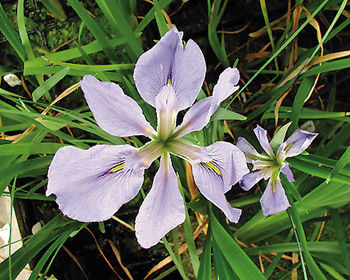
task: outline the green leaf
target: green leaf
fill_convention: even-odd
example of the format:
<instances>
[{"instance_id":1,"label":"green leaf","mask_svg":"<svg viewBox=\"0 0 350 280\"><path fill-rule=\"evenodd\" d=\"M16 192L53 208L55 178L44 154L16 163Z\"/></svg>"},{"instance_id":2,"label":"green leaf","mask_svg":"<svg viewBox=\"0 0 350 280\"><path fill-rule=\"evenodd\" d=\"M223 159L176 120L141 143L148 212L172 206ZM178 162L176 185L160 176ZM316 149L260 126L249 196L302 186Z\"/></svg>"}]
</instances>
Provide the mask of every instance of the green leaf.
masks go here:
<instances>
[{"instance_id":1,"label":"green leaf","mask_svg":"<svg viewBox=\"0 0 350 280\"><path fill-rule=\"evenodd\" d=\"M290 122L282 126L272 139L270 143L271 147L275 150L279 149L278 148L283 142L288 129L292 122Z\"/></svg>"},{"instance_id":2,"label":"green leaf","mask_svg":"<svg viewBox=\"0 0 350 280\"><path fill-rule=\"evenodd\" d=\"M343 169L350 161L350 145L339 159L334 167L329 174L326 180L327 183L333 178L335 174L339 173L339 171Z\"/></svg>"},{"instance_id":3,"label":"green leaf","mask_svg":"<svg viewBox=\"0 0 350 280\"><path fill-rule=\"evenodd\" d=\"M211 118L211 121L228 120L246 120L246 117L240 114L224 108L220 107L219 107L217 111L215 113Z\"/></svg>"},{"instance_id":4,"label":"green leaf","mask_svg":"<svg viewBox=\"0 0 350 280\"><path fill-rule=\"evenodd\" d=\"M218 247L228 263L236 274L240 280L250 280L252 279L257 280L262 279L266 279L261 272L252 261L240 247L232 237L219 222L211 211L210 216L210 223L211 229L213 233L213 238Z\"/></svg>"},{"instance_id":5,"label":"green leaf","mask_svg":"<svg viewBox=\"0 0 350 280\"><path fill-rule=\"evenodd\" d=\"M63 144L55 143L17 143L13 144L6 144L0 145L0 156L9 155L33 154L41 154L45 153L52 154L56 152L59 148L64 146Z\"/></svg>"},{"instance_id":6,"label":"green leaf","mask_svg":"<svg viewBox=\"0 0 350 280\"><path fill-rule=\"evenodd\" d=\"M57 215L38 232L32 236L25 242L25 246L15 252L12 256L12 269L13 277L16 277L30 261L41 251L49 244L55 240L63 234L72 232L79 229L83 224L79 222L73 220L69 220L61 215ZM9 268L8 259L1 263L0 264L0 279L9 279Z\"/></svg>"},{"instance_id":7,"label":"green leaf","mask_svg":"<svg viewBox=\"0 0 350 280\"><path fill-rule=\"evenodd\" d=\"M197 279L200 280L206 280L211 279L211 252L212 244L211 237L211 231L208 231L205 243L205 246L204 251L201 257L200 265Z\"/></svg>"},{"instance_id":8,"label":"green leaf","mask_svg":"<svg viewBox=\"0 0 350 280\"><path fill-rule=\"evenodd\" d=\"M67 17L62 6L58 0L40 0L46 8L53 16L62 21L66 20L67 18Z\"/></svg>"},{"instance_id":9,"label":"green leaf","mask_svg":"<svg viewBox=\"0 0 350 280\"><path fill-rule=\"evenodd\" d=\"M35 101L36 101L40 98L53 87L66 76L70 69L69 68L65 68L63 69L52 76L47 80L32 93L33 99Z\"/></svg>"}]
</instances>

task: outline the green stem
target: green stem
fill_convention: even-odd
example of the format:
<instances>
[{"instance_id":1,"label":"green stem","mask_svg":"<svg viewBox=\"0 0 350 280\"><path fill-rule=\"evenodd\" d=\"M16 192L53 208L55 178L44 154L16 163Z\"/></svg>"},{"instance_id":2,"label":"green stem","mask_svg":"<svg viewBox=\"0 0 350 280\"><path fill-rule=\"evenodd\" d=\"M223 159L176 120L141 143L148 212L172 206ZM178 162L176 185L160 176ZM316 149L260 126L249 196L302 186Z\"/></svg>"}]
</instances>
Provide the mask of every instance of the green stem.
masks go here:
<instances>
[{"instance_id":1,"label":"green stem","mask_svg":"<svg viewBox=\"0 0 350 280\"><path fill-rule=\"evenodd\" d=\"M311 274L314 279L323 280L327 280L317 265L308 249L307 241L300 217L297 211L297 209L293 201L290 191L292 187L290 183L285 175L281 173L280 175L282 183L285 189L287 197L291 206L287 211L291 218L293 229L295 225L295 230L300 239L301 249L304 255L307 264ZM301 255L301 250L300 253Z\"/></svg>"}]
</instances>

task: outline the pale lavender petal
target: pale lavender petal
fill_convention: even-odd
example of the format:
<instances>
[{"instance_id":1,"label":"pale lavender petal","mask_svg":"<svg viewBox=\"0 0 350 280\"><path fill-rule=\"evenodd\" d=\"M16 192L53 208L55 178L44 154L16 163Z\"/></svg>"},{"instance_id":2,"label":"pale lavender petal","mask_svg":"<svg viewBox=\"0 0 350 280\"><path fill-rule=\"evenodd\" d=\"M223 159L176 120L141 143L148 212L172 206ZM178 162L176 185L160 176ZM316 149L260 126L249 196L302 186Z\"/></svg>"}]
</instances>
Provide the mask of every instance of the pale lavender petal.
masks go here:
<instances>
[{"instance_id":1,"label":"pale lavender petal","mask_svg":"<svg viewBox=\"0 0 350 280\"><path fill-rule=\"evenodd\" d=\"M292 157L298 155L307 149L312 142L316 137L319 134L297 129L299 130L294 131L292 135L286 140L286 157Z\"/></svg>"},{"instance_id":2,"label":"pale lavender petal","mask_svg":"<svg viewBox=\"0 0 350 280\"><path fill-rule=\"evenodd\" d=\"M97 145L87 150L82 150L72 146L67 146L58 150L53 159L48 172L48 185L46 195L55 194L57 202L61 211L70 218L85 222L102 221L108 219L125 203L134 198L142 186L144 170L137 162L132 163L130 159L137 149L129 145L112 146L106 145ZM127 161L128 169L122 164Z\"/></svg>"},{"instance_id":3,"label":"pale lavender petal","mask_svg":"<svg viewBox=\"0 0 350 280\"><path fill-rule=\"evenodd\" d=\"M176 134L178 138L180 138L185 135L193 131L198 131L204 128L210 120L212 109L212 105L213 97L211 96L200 100L193 105L186 113L181 124L176 128Z\"/></svg>"},{"instance_id":4,"label":"pale lavender petal","mask_svg":"<svg viewBox=\"0 0 350 280\"><path fill-rule=\"evenodd\" d=\"M280 171L286 175L289 182L295 182L295 181L292 170L290 168L288 163L283 163L283 166Z\"/></svg>"},{"instance_id":5,"label":"pale lavender petal","mask_svg":"<svg viewBox=\"0 0 350 280\"><path fill-rule=\"evenodd\" d=\"M178 187L178 180L171 163L170 157L167 153L166 157L162 156L160 162L160 167L154 178L153 185L142 204L138 213L135 224L136 236L140 245L144 248L149 248L155 245L171 230L185 221L185 213L184 202Z\"/></svg>"},{"instance_id":6,"label":"pale lavender petal","mask_svg":"<svg viewBox=\"0 0 350 280\"><path fill-rule=\"evenodd\" d=\"M274 154L269 142L267 135L267 131L258 125L257 126L254 130L253 130L261 146L265 151L268 155L273 156Z\"/></svg>"},{"instance_id":7,"label":"pale lavender petal","mask_svg":"<svg viewBox=\"0 0 350 280\"><path fill-rule=\"evenodd\" d=\"M232 208L225 198L224 193L231 189L231 186L239 181L243 176L249 172L245 160L243 153L236 147L232 144L225 142L217 142L205 148L207 154L212 160L209 162L192 163L194 180L201 193L210 201L224 212L228 219L232 222L238 222L241 213L241 209Z\"/></svg>"},{"instance_id":8,"label":"pale lavender petal","mask_svg":"<svg viewBox=\"0 0 350 280\"><path fill-rule=\"evenodd\" d=\"M240 187L246 191L248 191L249 190L261 180L265 177L264 176L260 171L255 171L257 172L252 172L245 175L243 177L239 182L240 183Z\"/></svg>"},{"instance_id":9,"label":"pale lavender petal","mask_svg":"<svg viewBox=\"0 0 350 280\"><path fill-rule=\"evenodd\" d=\"M148 103L155 107L155 98L163 87L168 84L169 78L171 78L175 55L177 48L183 49L180 35L176 28L174 28L169 31L159 40L157 44L140 56L135 66L134 75L135 84L142 98Z\"/></svg>"},{"instance_id":10,"label":"pale lavender petal","mask_svg":"<svg viewBox=\"0 0 350 280\"><path fill-rule=\"evenodd\" d=\"M206 70L206 66L203 54L199 47L193 40L189 40L186 45L184 49L182 47L178 47L176 51L172 74L171 75L171 82L175 89L176 94L177 104L179 111L187 108L193 104L197 97L202 86L205 76Z\"/></svg>"},{"instance_id":11,"label":"pale lavender petal","mask_svg":"<svg viewBox=\"0 0 350 280\"><path fill-rule=\"evenodd\" d=\"M213 91L213 95L209 97L200 100L193 105L187 112L184 117L183 122L179 125L177 129L179 137L181 137L193 131L198 131L202 129L209 123L211 116L215 113L219 106L222 101L223 101L235 91L239 88L236 84L238 83L239 77L239 71L235 68L227 68L220 74L218 82L215 86Z\"/></svg>"},{"instance_id":12,"label":"pale lavender petal","mask_svg":"<svg viewBox=\"0 0 350 280\"><path fill-rule=\"evenodd\" d=\"M119 85L111 82L102 82L93 76L89 75L84 77L80 84L89 107L98 125L103 129L109 133L116 136L122 137L126 136L141 135L149 136L156 133L155 131L145 118L139 105L130 97L124 94Z\"/></svg>"},{"instance_id":13,"label":"pale lavender petal","mask_svg":"<svg viewBox=\"0 0 350 280\"><path fill-rule=\"evenodd\" d=\"M232 68L228 67L220 74L219 79L213 90L213 95L217 102L219 104L227 98L232 94L239 89L239 86L237 86L240 77L239 72L237 68Z\"/></svg>"},{"instance_id":14,"label":"pale lavender petal","mask_svg":"<svg viewBox=\"0 0 350 280\"><path fill-rule=\"evenodd\" d=\"M246 156L246 160L249 164L250 163L252 162L252 158L258 158L262 156L256 151L256 150L245 138L241 137L239 137L236 145Z\"/></svg>"},{"instance_id":15,"label":"pale lavender petal","mask_svg":"<svg viewBox=\"0 0 350 280\"><path fill-rule=\"evenodd\" d=\"M279 178L277 178L275 186L275 192L273 192L272 181L272 179L269 180L267 187L262 196L260 200L260 201L262 208L263 215L267 216L281 212L287 209L290 205L287 197L286 196L284 189L282 186Z\"/></svg>"}]
</instances>

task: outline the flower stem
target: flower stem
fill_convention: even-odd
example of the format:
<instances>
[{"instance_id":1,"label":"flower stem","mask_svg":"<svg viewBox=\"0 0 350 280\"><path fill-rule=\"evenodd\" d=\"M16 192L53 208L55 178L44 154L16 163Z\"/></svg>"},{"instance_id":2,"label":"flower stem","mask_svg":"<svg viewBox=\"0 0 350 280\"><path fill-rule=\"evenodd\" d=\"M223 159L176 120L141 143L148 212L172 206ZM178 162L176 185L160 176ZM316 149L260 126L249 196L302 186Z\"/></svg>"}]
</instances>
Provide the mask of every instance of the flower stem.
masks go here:
<instances>
[{"instance_id":1,"label":"flower stem","mask_svg":"<svg viewBox=\"0 0 350 280\"><path fill-rule=\"evenodd\" d=\"M301 248L300 249L300 256L302 251L303 253L310 272L314 280L315 279L326 280L326 278L317 265L308 249L307 241L300 217L297 211L297 209L293 201L290 191L292 187L290 183L285 175L281 173L281 180L286 192L287 197L291 206L287 211L287 212L291 218L291 223L292 221L293 228L295 227L296 234L299 236ZM298 243L298 238L297 241Z\"/></svg>"}]
</instances>

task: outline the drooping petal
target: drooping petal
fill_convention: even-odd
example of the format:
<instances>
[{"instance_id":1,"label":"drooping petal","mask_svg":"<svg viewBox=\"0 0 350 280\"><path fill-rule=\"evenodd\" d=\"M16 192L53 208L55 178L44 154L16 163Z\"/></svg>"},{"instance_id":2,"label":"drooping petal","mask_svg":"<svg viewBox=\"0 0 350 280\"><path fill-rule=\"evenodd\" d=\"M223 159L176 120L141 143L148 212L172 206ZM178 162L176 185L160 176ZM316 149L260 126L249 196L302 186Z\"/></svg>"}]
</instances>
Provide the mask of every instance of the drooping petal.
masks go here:
<instances>
[{"instance_id":1,"label":"drooping petal","mask_svg":"<svg viewBox=\"0 0 350 280\"><path fill-rule=\"evenodd\" d=\"M125 203L134 198L142 186L144 169L138 162L133 162L133 154L138 150L130 145L111 146L107 145L97 145L87 150L82 150L75 147L69 146L64 147L58 150L53 159L48 172L48 185L46 195L55 194L57 198L56 200L61 211L70 218L85 222L102 221L108 219Z\"/></svg>"},{"instance_id":2,"label":"drooping petal","mask_svg":"<svg viewBox=\"0 0 350 280\"><path fill-rule=\"evenodd\" d=\"M177 105L179 110L180 111L189 107L193 104L197 97L202 86L205 76L206 70L206 66L204 56L198 45L192 40L189 40L186 45L185 48L179 47L176 50L175 57L172 74L171 75L171 82L174 87L176 94Z\"/></svg>"},{"instance_id":3,"label":"drooping petal","mask_svg":"<svg viewBox=\"0 0 350 280\"><path fill-rule=\"evenodd\" d=\"M287 209L290 205L287 197L286 196L284 189L282 186L279 178L276 179L275 187L275 191L273 193L272 179L269 180L267 187L262 196L260 200L260 201L262 208L263 215L267 216L281 212Z\"/></svg>"},{"instance_id":4,"label":"drooping petal","mask_svg":"<svg viewBox=\"0 0 350 280\"><path fill-rule=\"evenodd\" d=\"M210 201L224 212L228 219L232 222L238 222L241 213L241 209L232 208L225 198L224 193L231 189L231 186L239 181L243 176L249 172L245 160L243 153L238 148L231 144L226 142L217 142L205 148L208 155L212 160L208 162L191 163L193 168L193 174L195 182L201 193Z\"/></svg>"},{"instance_id":5,"label":"drooping petal","mask_svg":"<svg viewBox=\"0 0 350 280\"><path fill-rule=\"evenodd\" d=\"M246 191L248 191L249 190L261 180L264 178L264 174L261 173L263 172L257 171L256 172L252 172L245 175L243 177L239 182L240 183L240 187Z\"/></svg>"},{"instance_id":6,"label":"drooping petal","mask_svg":"<svg viewBox=\"0 0 350 280\"><path fill-rule=\"evenodd\" d=\"M273 156L274 154L269 142L267 135L267 131L258 125L257 126L254 130L253 130L261 146L265 151L268 155Z\"/></svg>"},{"instance_id":7,"label":"drooping petal","mask_svg":"<svg viewBox=\"0 0 350 280\"><path fill-rule=\"evenodd\" d=\"M240 87L235 85L239 82L239 71L235 68L227 68L220 74L219 78L218 83L214 86L213 95L209 97L200 100L193 105L188 111L185 115L182 123L177 129L179 136L177 137L181 137L193 131L198 131L202 129L207 125L210 120L211 116L215 113L219 106L221 102L225 100L229 96Z\"/></svg>"},{"instance_id":8,"label":"drooping petal","mask_svg":"<svg viewBox=\"0 0 350 280\"><path fill-rule=\"evenodd\" d=\"M251 163L252 161L252 159L256 159L262 156L256 151L256 150L245 138L241 137L239 137L237 141L236 146L245 154L247 163Z\"/></svg>"},{"instance_id":9,"label":"drooping petal","mask_svg":"<svg viewBox=\"0 0 350 280\"><path fill-rule=\"evenodd\" d=\"M174 28L169 31L159 40L157 44L140 56L135 66L134 74L134 78L137 89L141 96L146 102L155 107L155 98L163 87L168 84L169 79L171 79L172 71L174 63L175 55L177 48L183 48L180 35L176 28Z\"/></svg>"},{"instance_id":10,"label":"drooping petal","mask_svg":"<svg viewBox=\"0 0 350 280\"><path fill-rule=\"evenodd\" d=\"M170 157L168 154L161 157L160 167L154 179L152 187L142 204L138 213L135 224L136 236L140 245L144 248L149 248L157 244L163 236L178 225L184 222L185 218L185 213L184 202L178 187L178 182L177 177L171 163Z\"/></svg>"},{"instance_id":11,"label":"drooping petal","mask_svg":"<svg viewBox=\"0 0 350 280\"><path fill-rule=\"evenodd\" d=\"M316 137L318 135L317 133L313 133L306 131L298 129L293 132L293 133L286 141L286 147L285 149L286 153L286 157L292 157L298 155L307 149L312 142Z\"/></svg>"},{"instance_id":12,"label":"drooping petal","mask_svg":"<svg viewBox=\"0 0 350 280\"><path fill-rule=\"evenodd\" d=\"M84 77L80 84L89 107L98 125L110 134L121 137L127 136L140 135L150 136L155 134L155 131L145 118L139 105L130 97L124 94L119 85L111 82L102 82L93 76L89 75Z\"/></svg>"},{"instance_id":13,"label":"drooping petal","mask_svg":"<svg viewBox=\"0 0 350 280\"><path fill-rule=\"evenodd\" d=\"M284 162L283 165L283 166L280 171L286 175L289 182L295 182L295 181L292 170L290 169L289 164Z\"/></svg>"}]
</instances>

